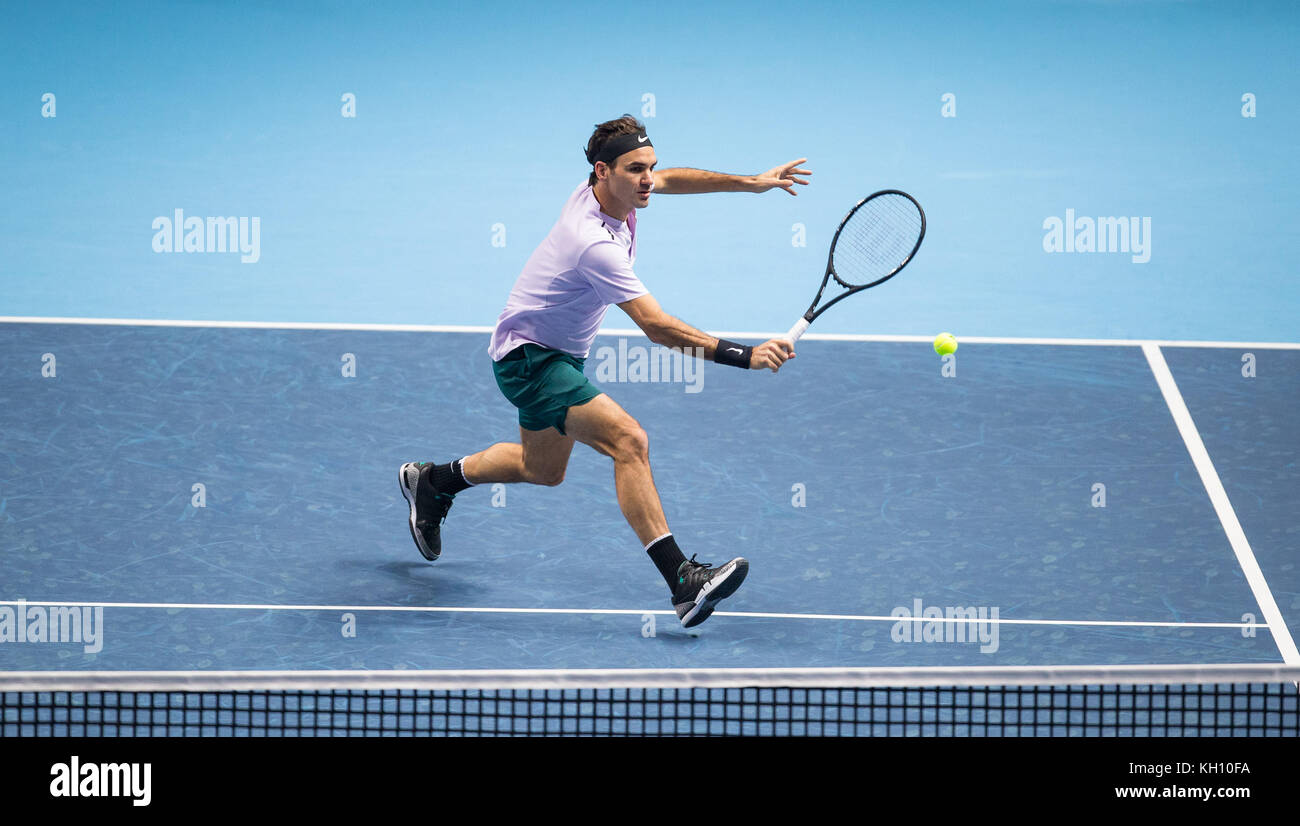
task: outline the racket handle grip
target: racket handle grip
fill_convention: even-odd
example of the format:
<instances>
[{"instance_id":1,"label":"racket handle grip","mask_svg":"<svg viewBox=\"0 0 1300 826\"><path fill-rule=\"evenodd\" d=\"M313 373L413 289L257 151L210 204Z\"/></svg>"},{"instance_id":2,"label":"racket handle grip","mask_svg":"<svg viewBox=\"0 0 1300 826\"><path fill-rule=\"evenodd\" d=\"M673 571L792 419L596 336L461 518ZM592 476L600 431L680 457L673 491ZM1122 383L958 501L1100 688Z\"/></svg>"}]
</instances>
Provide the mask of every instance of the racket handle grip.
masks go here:
<instances>
[{"instance_id":1,"label":"racket handle grip","mask_svg":"<svg viewBox=\"0 0 1300 826\"><path fill-rule=\"evenodd\" d=\"M810 326L810 322L804 318L800 318L796 324L792 327L784 338L793 344L797 342L798 340Z\"/></svg>"}]
</instances>

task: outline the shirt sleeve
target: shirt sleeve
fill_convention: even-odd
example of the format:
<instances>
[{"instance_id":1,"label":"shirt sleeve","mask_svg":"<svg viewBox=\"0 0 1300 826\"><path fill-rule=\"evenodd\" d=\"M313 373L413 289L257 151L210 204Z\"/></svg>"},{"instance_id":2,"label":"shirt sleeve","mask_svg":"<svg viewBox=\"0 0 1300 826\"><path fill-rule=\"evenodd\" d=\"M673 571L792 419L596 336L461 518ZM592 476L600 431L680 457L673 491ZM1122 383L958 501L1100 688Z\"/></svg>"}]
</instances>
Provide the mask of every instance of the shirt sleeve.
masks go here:
<instances>
[{"instance_id":1,"label":"shirt sleeve","mask_svg":"<svg viewBox=\"0 0 1300 826\"><path fill-rule=\"evenodd\" d=\"M650 294L633 271L627 251L615 242L596 242L581 255L577 269L590 284L601 301L607 304L616 304Z\"/></svg>"}]
</instances>

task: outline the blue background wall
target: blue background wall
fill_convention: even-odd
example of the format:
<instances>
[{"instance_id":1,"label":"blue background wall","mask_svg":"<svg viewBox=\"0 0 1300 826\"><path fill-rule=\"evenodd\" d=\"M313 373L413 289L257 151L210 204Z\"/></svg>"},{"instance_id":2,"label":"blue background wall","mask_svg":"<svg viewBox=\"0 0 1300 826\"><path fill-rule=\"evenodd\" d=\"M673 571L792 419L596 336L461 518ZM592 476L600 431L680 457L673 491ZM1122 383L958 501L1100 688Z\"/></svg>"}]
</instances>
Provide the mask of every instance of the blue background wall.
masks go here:
<instances>
[{"instance_id":1,"label":"blue background wall","mask_svg":"<svg viewBox=\"0 0 1300 826\"><path fill-rule=\"evenodd\" d=\"M708 330L784 330L807 304L837 220L861 195L889 186L914 192L929 213L928 241L905 276L818 322L820 332L1206 339L1290 340L1300 290L1291 268L1296 243L1297 7L1291 3L1156 2L812 3L799 7L749 3L515 4L195 3L8 3L0 45L0 180L6 215L0 226L0 315L76 316L491 325L525 259L587 170L580 152L593 123L655 103L647 122L662 163L752 173L806 155L815 181L794 199L781 193L656 198L641 219L638 272L669 310ZM167 255L153 252L151 222L178 209L197 216L259 216L262 259L243 265L235 255ZM1042 221L1069 208L1082 216L1149 216L1153 233L1151 261L1137 265L1125 254L1047 254ZM343 93L356 95L356 118L341 117ZM807 226L807 247L791 246L794 223ZM1241 116L1245 93L1256 95L1257 117ZM40 114L46 92L56 95L56 118ZM941 116L945 93L955 95L956 117ZM506 225L505 247L491 244L496 223ZM631 326L617 311L608 324Z\"/></svg>"}]
</instances>

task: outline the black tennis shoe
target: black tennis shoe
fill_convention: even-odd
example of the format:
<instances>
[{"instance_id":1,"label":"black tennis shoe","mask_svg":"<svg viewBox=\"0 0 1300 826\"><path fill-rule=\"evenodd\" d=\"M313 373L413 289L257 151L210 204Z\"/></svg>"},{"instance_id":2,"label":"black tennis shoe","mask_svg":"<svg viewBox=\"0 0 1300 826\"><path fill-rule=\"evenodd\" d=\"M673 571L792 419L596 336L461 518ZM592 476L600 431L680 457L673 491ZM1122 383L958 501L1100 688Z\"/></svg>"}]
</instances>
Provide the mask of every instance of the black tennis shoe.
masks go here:
<instances>
[{"instance_id":1,"label":"black tennis shoe","mask_svg":"<svg viewBox=\"0 0 1300 826\"><path fill-rule=\"evenodd\" d=\"M704 622L713 612L717 602L733 594L742 583L747 575L749 564L743 557L736 557L715 570L710 564L696 562L694 554L691 559L684 562L679 566L677 583L673 595L673 603L676 613L684 627L690 628Z\"/></svg>"},{"instance_id":2,"label":"black tennis shoe","mask_svg":"<svg viewBox=\"0 0 1300 826\"><path fill-rule=\"evenodd\" d=\"M399 483L403 494L410 506L409 524L411 535L419 551L426 560L435 561L439 558L441 551L440 527L450 509L454 495L435 489L429 471L434 464L425 462L404 463L399 470Z\"/></svg>"}]
</instances>

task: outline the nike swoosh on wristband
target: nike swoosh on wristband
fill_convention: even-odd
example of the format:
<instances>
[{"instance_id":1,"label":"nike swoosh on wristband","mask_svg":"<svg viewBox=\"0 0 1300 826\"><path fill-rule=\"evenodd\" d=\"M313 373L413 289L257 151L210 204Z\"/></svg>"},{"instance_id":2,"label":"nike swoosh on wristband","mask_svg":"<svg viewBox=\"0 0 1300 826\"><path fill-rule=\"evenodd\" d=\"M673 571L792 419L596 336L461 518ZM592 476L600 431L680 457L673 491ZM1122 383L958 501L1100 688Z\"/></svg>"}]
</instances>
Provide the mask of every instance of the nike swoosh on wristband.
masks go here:
<instances>
[{"instance_id":1,"label":"nike swoosh on wristband","mask_svg":"<svg viewBox=\"0 0 1300 826\"><path fill-rule=\"evenodd\" d=\"M738 354L744 353L742 352L744 351L740 348L727 348L727 352L734 352Z\"/></svg>"}]
</instances>

